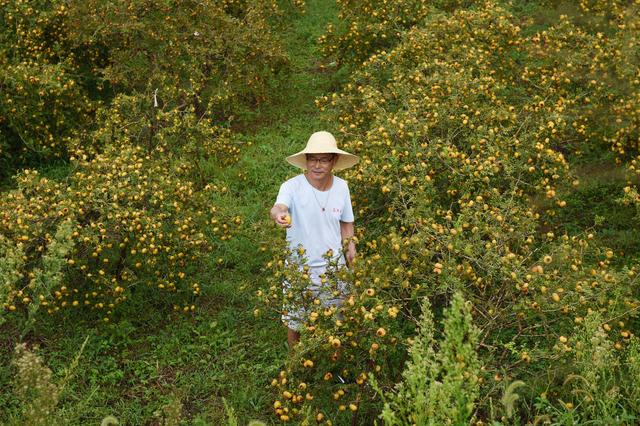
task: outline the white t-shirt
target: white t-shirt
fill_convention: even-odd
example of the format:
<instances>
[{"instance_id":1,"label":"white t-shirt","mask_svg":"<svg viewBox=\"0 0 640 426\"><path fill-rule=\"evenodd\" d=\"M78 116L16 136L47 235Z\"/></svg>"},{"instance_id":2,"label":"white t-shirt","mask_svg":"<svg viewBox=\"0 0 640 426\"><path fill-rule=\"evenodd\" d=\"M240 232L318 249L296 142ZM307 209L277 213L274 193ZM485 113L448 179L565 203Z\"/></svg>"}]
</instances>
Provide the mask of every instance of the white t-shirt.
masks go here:
<instances>
[{"instance_id":1,"label":"white t-shirt","mask_svg":"<svg viewBox=\"0 0 640 426\"><path fill-rule=\"evenodd\" d=\"M323 266L327 263L323 257L330 248L334 252L334 257L343 263L342 248L342 242L340 230L340 222L353 222L354 218L349 189L346 181L333 175L333 185L326 191L319 191L310 184L305 176L301 174L288 180L281 185L275 204L282 204L288 207L292 220L291 227L287 229L287 240L291 249L295 250L301 245L306 251L305 257L310 267Z\"/></svg>"}]
</instances>

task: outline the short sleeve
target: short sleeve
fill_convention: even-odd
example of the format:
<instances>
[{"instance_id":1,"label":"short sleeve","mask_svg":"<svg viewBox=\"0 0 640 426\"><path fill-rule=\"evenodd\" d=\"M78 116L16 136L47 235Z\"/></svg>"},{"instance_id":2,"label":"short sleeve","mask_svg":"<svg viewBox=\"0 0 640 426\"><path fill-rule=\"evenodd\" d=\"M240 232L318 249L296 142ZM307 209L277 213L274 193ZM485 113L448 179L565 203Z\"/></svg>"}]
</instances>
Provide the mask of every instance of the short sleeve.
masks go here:
<instances>
[{"instance_id":1,"label":"short sleeve","mask_svg":"<svg viewBox=\"0 0 640 426\"><path fill-rule=\"evenodd\" d=\"M354 215L348 185L345 184L345 192L344 190L345 197L344 202L344 206L340 220L341 222L350 223L354 222Z\"/></svg>"},{"instance_id":2,"label":"short sleeve","mask_svg":"<svg viewBox=\"0 0 640 426\"><path fill-rule=\"evenodd\" d=\"M280 187L278 195L275 204L282 204L291 209L292 203L292 194L291 185L289 185L289 182L284 182Z\"/></svg>"}]
</instances>

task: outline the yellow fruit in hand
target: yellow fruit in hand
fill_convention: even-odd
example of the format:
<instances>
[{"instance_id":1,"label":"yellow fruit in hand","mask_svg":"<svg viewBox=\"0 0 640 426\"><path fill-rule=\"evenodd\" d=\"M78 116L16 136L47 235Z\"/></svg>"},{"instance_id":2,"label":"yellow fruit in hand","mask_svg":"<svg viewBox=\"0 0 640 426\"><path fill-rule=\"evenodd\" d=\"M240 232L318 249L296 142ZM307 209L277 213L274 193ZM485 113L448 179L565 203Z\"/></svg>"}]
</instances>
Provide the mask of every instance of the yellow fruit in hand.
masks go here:
<instances>
[{"instance_id":1,"label":"yellow fruit in hand","mask_svg":"<svg viewBox=\"0 0 640 426\"><path fill-rule=\"evenodd\" d=\"M292 221L290 215L286 215L284 218L284 222L288 225L290 225Z\"/></svg>"}]
</instances>

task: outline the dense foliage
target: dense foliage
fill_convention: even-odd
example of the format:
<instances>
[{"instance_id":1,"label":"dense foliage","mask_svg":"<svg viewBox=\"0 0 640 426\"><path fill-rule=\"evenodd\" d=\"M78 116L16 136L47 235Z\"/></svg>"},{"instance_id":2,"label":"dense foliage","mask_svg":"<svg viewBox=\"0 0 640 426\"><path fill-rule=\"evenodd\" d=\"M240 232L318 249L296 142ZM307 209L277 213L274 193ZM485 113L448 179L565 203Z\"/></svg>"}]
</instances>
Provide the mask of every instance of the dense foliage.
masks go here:
<instances>
[{"instance_id":1,"label":"dense foliage","mask_svg":"<svg viewBox=\"0 0 640 426\"><path fill-rule=\"evenodd\" d=\"M78 307L104 312L104 319L108 320L115 307L129 298L132 292L145 292L140 287L148 286L158 291L177 294L170 298L175 307L194 309L189 296L200 294L200 285L191 278L210 250L214 239L225 241L240 220L221 213L215 203L215 194L225 191L212 184L200 189L183 176L186 168L171 165L171 158L157 151L147 154L139 147L112 147L90 160L78 160L75 171L66 182L60 183L38 176L37 172L25 171L18 179L18 189L5 194L0 223L4 242L3 256L12 260L17 267L11 269L16 278L3 283L4 307L13 312L17 306L39 305L51 313L62 312Z\"/></svg>"},{"instance_id":2,"label":"dense foliage","mask_svg":"<svg viewBox=\"0 0 640 426\"><path fill-rule=\"evenodd\" d=\"M349 80L341 92L318 99L318 106L337 122L346 148L363 159L347 176L353 187L355 206L363 224L362 258L349 273L336 274L347 283L343 313L312 310L300 363L293 363L284 377L303 375L307 356L318 371L315 380L305 379L307 387L323 387L325 396L342 387L346 396L337 398L336 419L351 401L355 412L360 402L376 397L362 383L321 385L332 370L353 377L372 375L383 389L395 383L414 329L406 325L420 315L422 298L431 298L434 311L440 312L455 292L473 305L473 322L481 331L476 353L482 368L480 393L457 390L454 397L465 398L475 407L463 418L449 417L453 423L544 419L581 422L629 422L637 411L633 389L638 383L625 360L627 348L636 346L633 328L639 307L636 264L621 267L615 253L588 230L570 234L553 217L568 205L562 196L579 184L570 162L611 148L622 162L638 149L637 119L638 57L637 42L629 31L638 31L638 6L635 2L583 3L567 11L537 30L545 16L528 15L508 4L486 1L435 8L419 2L427 12L382 46L377 37L386 31L369 32L356 29L382 24L388 32L400 27L394 20L380 20L376 13L362 13L361 7L399 10L415 2L344 2L345 31L335 40L333 27L323 41L326 53L348 61L347 51L367 57L360 65L357 60ZM405 410L416 409L414 420L439 402L428 382L416 397L424 404L413 408L410 402L396 408L406 420L412 418ZM506 391L501 382L523 381L521 412L495 404ZM614 367L607 379L587 380L585 359ZM286 397L294 391L279 381L280 394L294 403L289 411L275 410L280 416L306 412L300 399ZM275 284L264 297L278 310L297 294L282 293ZM338 358L331 338L348 343ZM637 203L636 189L628 188L626 202ZM305 296L305 276L299 279L298 294ZM316 410L326 417L328 409L323 401ZM469 365L463 373L474 377L474 369ZM608 361L595 359L605 350ZM583 380L590 383L587 389L576 384ZM444 340L455 339L445 329ZM384 419L396 418L388 410Z\"/></svg>"},{"instance_id":3,"label":"dense foliage","mask_svg":"<svg viewBox=\"0 0 640 426\"><path fill-rule=\"evenodd\" d=\"M224 383L235 369L272 376L269 390L246 389L248 404L275 422L343 424L532 424L632 424L640 419L640 342L636 335L640 298L638 252L626 253L596 232L613 215L596 216L592 223L571 222L571 214L590 205L573 205L586 177L582 167L610 160L622 182L606 203L625 211L628 230L640 220L640 4L639 0L513 2L458 0L337 0L339 23L328 25L317 43L324 58L301 65L290 59L280 37L290 12L306 9L303 0L108 1L100 0L0 0L0 178L4 186L0 206L0 323L13 352L14 340L38 341L39 324L95 327L94 360L108 359L87 374L81 411L100 387L119 390L134 384L134 401L163 408L128 421L179 424L182 392L191 392L184 414L193 420L198 409L226 393L190 382L174 393L181 380L194 381L201 363ZM358 257L349 270L332 264L322 281L342 305L329 307L308 292L309 272L284 259L305 256L280 250L284 239L260 219L244 217L246 199L268 205L275 194L262 192L286 172L271 168L298 135L286 122L277 131L290 133L280 148L270 135L244 158L241 129L262 126L266 120L259 109L273 101L291 102L300 83L289 72L303 68L310 82L324 78L338 70L325 84L335 90L316 99L316 105L343 148L362 157L359 164L342 175L349 181L357 218ZM56 413L74 366L59 380L29 346L17 345L14 364L0 371L0 383L15 382L17 397L0 400L13 420L42 424L65 417ZM231 266L233 294L247 308L246 292L254 289L261 302L251 324L238 309L226 331L212 318L227 300L206 300L213 315L198 317L196 299L215 285L215 272ZM194 321L169 339L167 359L135 358L129 348L158 345L159 340L134 338L136 309L159 312L172 327L179 311ZM269 333L292 304L307 305L302 340L287 360L274 362L256 336ZM220 353L261 352L230 362ZM253 394L272 394L269 406ZM233 404L223 406L233 424ZM259 276L259 262L272 258Z\"/></svg>"},{"instance_id":4,"label":"dense foliage","mask_svg":"<svg viewBox=\"0 0 640 426\"><path fill-rule=\"evenodd\" d=\"M268 21L280 12L275 2L214 0L205 2L183 1L166 3L130 1L72 1L40 0L36 1L5 1L0 4L0 65L0 88L0 158L4 170L11 170L37 160L67 157L72 138L85 129L94 129L96 109L109 108L113 96L126 95L165 111L193 111L196 117L216 124L227 123L237 115L265 100L277 77L286 71L288 60Z\"/></svg>"},{"instance_id":5,"label":"dense foliage","mask_svg":"<svg viewBox=\"0 0 640 426\"><path fill-rule=\"evenodd\" d=\"M194 310L192 297L200 293L199 273L203 272L211 252L227 239L242 219L224 207L225 184L212 182L211 165L222 168L238 160L239 141L229 130L235 116L265 100L279 75L287 71L288 59L274 33L281 11L275 2L249 1L167 2L39 1L2 2L0 40L0 97L0 156L5 173L37 161L62 160L70 174L64 180L41 177L37 170L23 169L17 175L0 208L0 237L3 262L2 302L5 314L27 312L31 322L40 308L52 314L75 308L89 308L108 321L116 306L147 287L170 296L160 297L179 310Z\"/></svg>"}]
</instances>

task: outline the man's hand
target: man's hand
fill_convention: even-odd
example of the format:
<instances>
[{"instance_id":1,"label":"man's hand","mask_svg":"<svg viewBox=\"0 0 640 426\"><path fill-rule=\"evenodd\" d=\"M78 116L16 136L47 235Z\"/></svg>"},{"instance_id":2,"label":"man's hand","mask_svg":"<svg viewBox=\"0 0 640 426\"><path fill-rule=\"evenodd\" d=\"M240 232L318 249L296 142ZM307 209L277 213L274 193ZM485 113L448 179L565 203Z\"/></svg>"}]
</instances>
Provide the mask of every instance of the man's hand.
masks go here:
<instances>
[{"instance_id":1,"label":"man's hand","mask_svg":"<svg viewBox=\"0 0 640 426\"><path fill-rule=\"evenodd\" d=\"M351 267L354 261L356 256L356 252L355 243L351 240L348 244L347 251L346 249L345 256L347 266Z\"/></svg>"},{"instance_id":2,"label":"man's hand","mask_svg":"<svg viewBox=\"0 0 640 426\"><path fill-rule=\"evenodd\" d=\"M353 264L356 256L356 247L354 237L354 224L351 222L340 222L340 226L341 236L343 242L343 246L344 254L346 262L349 267Z\"/></svg>"},{"instance_id":3,"label":"man's hand","mask_svg":"<svg viewBox=\"0 0 640 426\"><path fill-rule=\"evenodd\" d=\"M275 222L279 225L285 228L287 228L291 227L291 216L287 213L278 213L280 214L276 215Z\"/></svg>"},{"instance_id":4,"label":"man's hand","mask_svg":"<svg viewBox=\"0 0 640 426\"><path fill-rule=\"evenodd\" d=\"M270 210L270 215L276 224L284 228L288 228L291 227L291 217L288 210L287 206L281 204L277 204Z\"/></svg>"}]
</instances>

